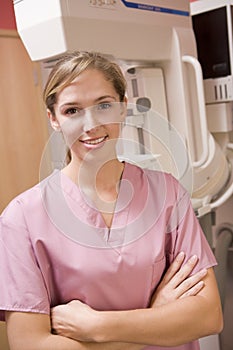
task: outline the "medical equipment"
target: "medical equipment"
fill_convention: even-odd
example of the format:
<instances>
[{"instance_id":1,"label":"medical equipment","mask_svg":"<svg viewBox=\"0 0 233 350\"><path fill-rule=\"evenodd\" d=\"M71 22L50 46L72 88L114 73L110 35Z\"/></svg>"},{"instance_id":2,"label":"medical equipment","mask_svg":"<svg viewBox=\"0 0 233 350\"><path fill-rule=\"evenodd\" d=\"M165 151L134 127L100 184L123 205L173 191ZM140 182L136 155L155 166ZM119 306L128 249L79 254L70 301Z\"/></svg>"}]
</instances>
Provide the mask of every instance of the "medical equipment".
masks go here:
<instances>
[{"instance_id":1,"label":"medical equipment","mask_svg":"<svg viewBox=\"0 0 233 350\"><path fill-rule=\"evenodd\" d=\"M233 56L232 19L233 2L229 0L215 0L213 1L197 1L191 5L192 19L197 45L198 60L200 61L203 72L207 121L209 129L219 144L226 149L232 149L232 144L229 140L229 134L233 129L232 101L233 101L232 85L233 81ZM225 193L224 198L212 205L213 208L217 207L232 195L233 189L233 183Z\"/></svg>"},{"instance_id":2,"label":"medical equipment","mask_svg":"<svg viewBox=\"0 0 233 350\"><path fill-rule=\"evenodd\" d=\"M233 49L232 24L233 2L228 0L212 0L210 1L198 1L191 4L192 19L197 45L198 58L201 64L203 72L208 127L216 140L226 152L230 152L228 156L232 164L232 144L231 140L232 132L232 120L233 116L232 111L233 96L232 92L233 72ZM215 270L216 275L219 285L220 292L224 310L225 327L220 336L221 349L227 350L232 348L232 335L231 328L232 320L232 304L232 255L233 227L231 221L232 204L229 200L232 196L233 182L231 178L230 185L222 197L211 204L212 208L216 208L220 207L224 211L228 211L227 221L221 218L216 227L215 232L216 239L215 254L218 261L218 265ZM227 198L229 204L221 205L227 203Z\"/></svg>"},{"instance_id":3,"label":"medical equipment","mask_svg":"<svg viewBox=\"0 0 233 350\"><path fill-rule=\"evenodd\" d=\"M228 0L217 0L213 1L199 1L191 5L193 26L197 43L198 58L202 66L204 82L206 103L221 103L233 100L232 84L233 82L233 50L232 27L232 16L233 2Z\"/></svg>"},{"instance_id":4,"label":"medical equipment","mask_svg":"<svg viewBox=\"0 0 233 350\"><path fill-rule=\"evenodd\" d=\"M191 160L189 165L186 158L174 162L182 166L175 175L180 179L192 194L194 205L197 209L206 205L218 194L229 178L229 168L225 155L207 129L201 68L197 58L195 42L191 19L189 15L189 1L183 0L175 3L171 1L140 1L140 3L120 0L116 1L92 1L86 2L74 0L56 0L46 1L16 0L14 4L18 31L32 59L43 61L45 65L51 64L60 55L68 50L74 49L87 50L96 50L116 58L121 62L129 76L131 71L135 71L134 80L138 86L144 85L144 90L142 98L147 98L146 94L153 91L153 78L160 68L158 87L165 86L167 90L158 88L156 92L164 95L156 99L163 101L163 107L158 113L167 120L167 134L171 125L176 131L189 152ZM155 154L158 142L153 143L150 139L150 144L146 145L151 155ZM142 121L148 125L149 131L156 135L156 130L151 130L153 115ZM162 140L160 149L165 148L169 153L173 148L172 142L167 145L166 141ZM193 171L193 179L191 187L187 183L186 172L190 178L190 166ZM133 93L129 98L129 102L134 102ZM174 171L173 165L164 169ZM123 156L129 158L125 149ZM116 35L120 40L115 40Z\"/></svg>"},{"instance_id":5,"label":"medical equipment","mask_svg":"<svg viewBox=\"0 0 233 350\"><path fill-rule=\"evenodd\" d=\"M41 62L43 74L46 75L58 57L67 51L73 49L98 51L117 60L125 74L128 82L128 90L129 106L126 127L123 133L123 140L119 147L119 157L137 163L142 166L157 167L173 173L192 194L193 204L198 216L205 218L214 209L225 202L232 193L232 187L228 185L231 178L231 166L226 155L227 151L226 142L216 142L216 138L210 132L211 118L215 119L214 128L223 127L228 133L232 128L231 122L232 114L229 105L219 105L213 109L213 104L205 106L206 81L203 86L202 68L197 58L196 43L189 8L189 0L174 1L170 0L140 0L136 1L116 0L92 0L88 1L74 0L14 0L14 6L18 31L31 59ZM219 112L224 115L225 127L219 119ZM232 85L227 79L227 88ZM216 92L216 97L221 93ZM210 348L214 349L213 343Z\"/></svg>"}]
</instances>

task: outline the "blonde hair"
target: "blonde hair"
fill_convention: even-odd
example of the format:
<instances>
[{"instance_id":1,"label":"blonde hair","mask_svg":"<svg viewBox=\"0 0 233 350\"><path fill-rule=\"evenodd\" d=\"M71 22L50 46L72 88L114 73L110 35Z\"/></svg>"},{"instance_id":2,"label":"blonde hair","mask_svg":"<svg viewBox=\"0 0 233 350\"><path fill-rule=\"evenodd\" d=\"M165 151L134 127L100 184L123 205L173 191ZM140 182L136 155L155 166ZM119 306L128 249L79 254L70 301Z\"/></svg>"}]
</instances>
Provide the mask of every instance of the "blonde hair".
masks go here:
<instances>
[{"instance_id":1,"label":"blonde hair","mask_svg":"<svg viewBox=\"0 0 233 350\"><path fill-rule=\"evenodd\" d=\"M68 85L80 74L85 70L90 68L95 69L101 71L106 79L112 83L116 91L119 96L120 101L124 100L126 89L126 82L123 74L120 68L116 63L109 60L107 58L96 52L78 51L74 51L66 54L59 59L53 68L49 76L46 84L44 90L43 97L46 107L50 110L52 114L55 114L54 109L54 105L56 102L56 96L58 92L59 92Z\"/></svg>"}]
</instances>

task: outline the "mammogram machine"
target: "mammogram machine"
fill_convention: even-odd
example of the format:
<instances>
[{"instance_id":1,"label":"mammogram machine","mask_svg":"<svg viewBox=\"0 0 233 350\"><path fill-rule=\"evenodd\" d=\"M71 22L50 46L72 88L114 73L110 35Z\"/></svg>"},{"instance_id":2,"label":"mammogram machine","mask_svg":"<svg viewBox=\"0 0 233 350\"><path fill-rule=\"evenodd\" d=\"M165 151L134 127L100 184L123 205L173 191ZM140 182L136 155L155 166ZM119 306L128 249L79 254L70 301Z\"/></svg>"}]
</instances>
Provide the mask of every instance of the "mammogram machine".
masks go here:
<instances>
[{"instance_id":1,"label":"mammogram machine","mask_svg":"<svg viewBox=\"0 0 233 350\"><path fill-rule=\"evenodd\" d=\"M139 0L135 1L117 0L14 0L14 6L18 32L32 60L41 61L42 73L46 77L59 56L72 49L98 51L115 60L120 64L128 83L127 93L129 102L126 121L118 147L119 158L128 160L141 166L164 170L173 173L187 189L191 195L194 208L209 242L215 251L219 260L219 267L216 272L224 287L221 291L222 300L224 305L228 255L228 249L232 241L231 223L214 231L218 234L213 234L214 218L217 210L230 200L233 191L231 155L232 105L222 104L215 106L211 102L206 105L206 96L226 92L229 85L232 89L232 78L228 78L226 88L213 88L213 92L208 92L209 81L203 84L203 69L198 59L197 44L193 26L198 27L197 21L190 15L190 4L188 0ZM203 350L219 350L221 342L221 350L229 350L231 347L223 347L224 340L217 337L209 337L203 340ZM51 150L52 160L55 165L62 161L60 153L62 147L60 141L51 136ZM213 0L204 0L197 3L211 3ZM232 17L228 10L226 18Z\"/></svg>"}]
</instances>

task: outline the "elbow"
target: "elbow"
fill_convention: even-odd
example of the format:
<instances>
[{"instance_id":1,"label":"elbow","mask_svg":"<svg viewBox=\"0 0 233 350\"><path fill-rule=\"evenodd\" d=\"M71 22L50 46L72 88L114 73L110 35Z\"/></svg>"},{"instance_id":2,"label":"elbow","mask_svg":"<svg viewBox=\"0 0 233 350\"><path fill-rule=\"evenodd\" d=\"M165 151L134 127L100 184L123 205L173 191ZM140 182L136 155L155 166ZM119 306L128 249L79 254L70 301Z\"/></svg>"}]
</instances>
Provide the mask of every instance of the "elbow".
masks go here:
<instances>
[{"instance_id":1,"label":"elbow","mask_svg":"<svg viewBox=\"0 0 233 350\"><path fill-rule=\"evenodd\" d=\"M224 325L223 314L221 306L220 306L216 312L217 315L214 329L214 333L217 334L221 333L223 329Z\"/></svg>"},{"instance_id":2,"label":"elbow","mask_svg":"<svg viewBox=\"0 0 233 350\"><path fill-rule=\"evenodd\" d=\"M209 314L209 316L207 319L206 325L207 335L209 335L218 334L222 332L224 324L223 317L223 315L221 305L220 306L213 308Z\"/></svg>"}]
</instances>

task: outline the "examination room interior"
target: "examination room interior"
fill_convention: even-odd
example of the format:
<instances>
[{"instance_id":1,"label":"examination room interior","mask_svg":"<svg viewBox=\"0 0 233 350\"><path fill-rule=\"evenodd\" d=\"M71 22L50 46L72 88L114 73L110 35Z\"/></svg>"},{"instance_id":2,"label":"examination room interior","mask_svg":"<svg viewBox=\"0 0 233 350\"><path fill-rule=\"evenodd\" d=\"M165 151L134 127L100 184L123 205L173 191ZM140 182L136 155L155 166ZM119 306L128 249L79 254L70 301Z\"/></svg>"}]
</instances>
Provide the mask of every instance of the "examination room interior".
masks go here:
<instances>
[{"instance_id":1,"label":"examination room interior","mask_svg":"<svg viewBox=\"0 0 233 350\"><path fill-rule=\"evenodd\" d=\"M233 350L233 334L232 330L233 318L233 197L233 74L233 1L227 0L201 0L187 1L192 19L192 23L195 47L190 49L197 52L197 58L192 59L189 54L181 57L182 65L181 70L194 77L195 83L185 82L200 109L197 124L194 116L197 108L190 97L186 101L185 105L189 104L188 109L192 120L190 124L192 129L199 132L203 148L208 154L208 148L213 146L216 153L208 163L206 159L202 161L199 148L197 152L199 158L193 164L196 176L194 182L193 205L208 240L219 261L219 267L215 272L218 280L224 313L224 329L220 335L208 337L201 340L201 350ZM43 59L32 59L17 29L13 0L0 0L0 129L0 162L1 166L0 181L0 213L13 197L37 183L40 179L39 169L47 175L51 170L51 160L55 163L61 140L52 140L49 152L44 152L48 147L47 143L51 136L51 131L48 124L42 99L42 94L44 82L48 74L50 62ZM218 53L210 46L205 50L207 43L203 41L204 33L213 31L213 27L218 28L218 32L224 36L217 38L215 46L219 45ZM9 350L4 322L0 322L0 350ZM92 7L99 4L115 6L119 3L136 3L131 1L112 1L88 1ZM172 101L172 82L167 78L164 88L165 100ZM152 15L149 10L162 1L139 1L148 6L147 11L143 11L145 18ZM219 56L219 52L226 55L226 62L222 63L211 61L211 57ZM158 58L155 67L168 72L168 65ZM180 28L177 31L177 37L185 47L187 39ZM137 63L136 68L140 74L140 79L148 79L136 57ZM149 86L144 92L148 93L153 99L153 87ZM159 105L162 113L169 113L169 107ZM141 166L146 166L146 160L151 165L149 158L144 156ZM211 64L215 67L213 76L208 68ZM174 115L175 128L182 132L176 120ZM202 79L201 84L195 80L199 74ZM208 141L203 140L205 132L208 136ZM37 48L44 44L37 40ZM191 145L196 142L197 136L194 136ZM174 60L181 60L177 53ZM212 148L206 158L211 157ZM215 174L213 180L209 174ZM186 2L178 0L173 3ZM149 41L144 45L152 45ZM131 65L135 57L131 57ZM209 61L205 56L211 56ZM162 62L160 68L157 62ZM184 171L181 165L180 172ZM160 74L158 69L156 77Z\"/></svg>"}]
</instances>

